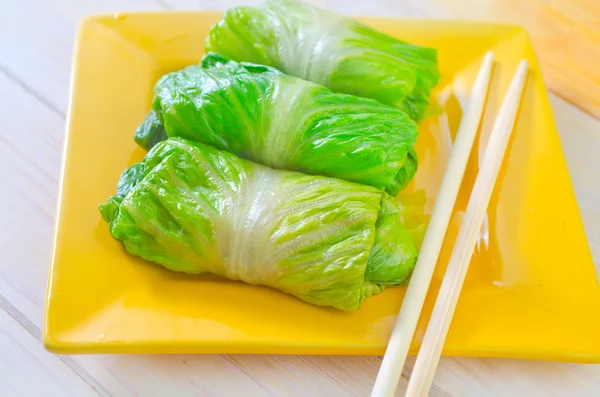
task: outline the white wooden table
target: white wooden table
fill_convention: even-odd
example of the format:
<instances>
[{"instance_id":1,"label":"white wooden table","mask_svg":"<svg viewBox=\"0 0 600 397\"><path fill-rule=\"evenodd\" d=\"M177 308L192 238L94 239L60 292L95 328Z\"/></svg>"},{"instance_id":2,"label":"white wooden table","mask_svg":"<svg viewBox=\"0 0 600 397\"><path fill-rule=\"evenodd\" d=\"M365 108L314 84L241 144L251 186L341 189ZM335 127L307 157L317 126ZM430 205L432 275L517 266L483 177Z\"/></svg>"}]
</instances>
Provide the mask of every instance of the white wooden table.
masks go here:
<instances>
[{"instance_id":1,"label":"white wooden table","mask_svg":"<svg viewBox=\"0 0 600 397\"><path fill-rule=\"evenodd\" d=\"M0 396L353 396L368 395L381 361L381 357L219 356L55 356L45 351L39 340L55 211L57 188L68 96L71 56L77 21L82 15L120 11L181 9L219 9L234 4L248 4L256 1L133 0L126 2L115 0L84 1L0 0ZM538 50L546 82L553 93L551 99L566 156L596 264L600 264L600 119L600 4L596 0L530 1L523 5L512 0L477 2L461 0L355 2L312 0L316 3L348 14L509 20L526 25ZM600 366L513 360L442 358L431 396L600 396ZM405 386L414 358L409 360L400 389ZM557 47L544 47L549 43L556 43Z\"/></svg>"}]
</instances>

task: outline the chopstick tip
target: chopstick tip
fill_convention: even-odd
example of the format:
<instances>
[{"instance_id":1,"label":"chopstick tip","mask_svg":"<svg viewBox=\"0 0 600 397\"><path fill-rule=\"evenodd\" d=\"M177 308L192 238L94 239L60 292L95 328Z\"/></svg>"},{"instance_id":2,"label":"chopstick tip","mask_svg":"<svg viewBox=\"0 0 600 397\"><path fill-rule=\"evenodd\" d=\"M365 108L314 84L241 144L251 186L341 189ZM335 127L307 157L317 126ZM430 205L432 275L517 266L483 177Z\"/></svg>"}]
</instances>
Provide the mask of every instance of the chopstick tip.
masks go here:
<instances>
[{"instance_id":1,"label":"chopstick tip","mask_svg":"<svg viewBox=\"0 0 600 397\"><path fill-rule=\"evenodd\" d=\"M493 60L493 52L490 50L485 53L481 66L481 69L484 70L490 70L490 72L494 61Z\"/></svg>"},{"instance_id":2,"label":"chopstick tip","mask_svg":"<svg viewBox=\"0 0 600 397\"><path fill-rule=\"evenodd\" d=\"M522 59L519 64L519 68L522 69L528 69L529 67L529 63L526 59Z\"/></svg>"}]
</instances>

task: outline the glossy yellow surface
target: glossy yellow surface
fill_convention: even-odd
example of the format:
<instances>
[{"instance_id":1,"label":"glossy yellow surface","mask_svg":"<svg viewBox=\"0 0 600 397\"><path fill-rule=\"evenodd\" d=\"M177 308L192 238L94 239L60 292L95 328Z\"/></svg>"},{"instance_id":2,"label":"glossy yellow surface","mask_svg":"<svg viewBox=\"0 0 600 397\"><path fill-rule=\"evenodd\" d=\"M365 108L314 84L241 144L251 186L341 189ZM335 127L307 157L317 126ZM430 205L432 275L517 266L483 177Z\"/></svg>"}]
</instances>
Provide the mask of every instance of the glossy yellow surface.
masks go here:
<instances>
[{"instance_id":1,"label":"glossy yellow surface","mask_svg":"<svg viewBox=\"0 0 600 397\"><path fill-rule=\"evenodd\" d=\"M406 288L391 288L381 295L367 299L361 311L350 313L316 307L269 288L230 282L216 277L179 275L127 254L121 245L112 239L96 207L115 191L117 179L126 166L141 159L144 152L133 143L132 134L149 109L154 81L164 73L198 61L209 26L221 17L216 13L167 13L102 16L84 20L79 32L59 206L43 336L47 349L63 353L287 353L310 354L382 354ZM424 196L426 212L430 213L472 82L484 52L493 48L497 61L480 139L477 141L412 350L416 353L441 280L493 120L518 61L524 56L530 61L531 71L513 136L489 209L444 350L445 355L536 358L600 363L600 291L539 69L529 41L521 29L509 26L443 21L419 21L364 18L365 22L394 36L438 49L442 78L431 114L421 125L418 146L420 165L417 177L403 196L417 203Z\"/></svg>"}]
</instances>

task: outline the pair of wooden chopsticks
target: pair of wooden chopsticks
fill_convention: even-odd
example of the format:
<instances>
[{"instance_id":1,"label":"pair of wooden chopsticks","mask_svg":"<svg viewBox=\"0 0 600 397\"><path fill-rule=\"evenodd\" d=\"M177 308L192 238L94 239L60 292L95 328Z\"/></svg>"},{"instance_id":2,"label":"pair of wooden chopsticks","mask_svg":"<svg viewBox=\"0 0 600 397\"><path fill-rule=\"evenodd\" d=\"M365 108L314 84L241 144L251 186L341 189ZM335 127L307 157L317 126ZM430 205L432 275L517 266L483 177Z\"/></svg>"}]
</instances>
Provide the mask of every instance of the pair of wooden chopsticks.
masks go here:
<instances>
[{"instance_id":1,"label":"pair of wooden chopsticks","mask_svg":"<svg viewBox=\"0 0 600 397\"><path fill-rule=\"evenodd\" d=\"M522 59L511 82L494 124L490 137L449 262L409 383L405 397L427 396L431 385L455 308L487 209L491 195L513 127L527 75L528 63ZM489 86L493 61L492 52L487 52L474 84L469 105L461 121L448 164L441 184L421 250L375 383L371 397L386 397L394 395L417 324L435 267L482 115Z\"/></svg>"}]
</instances>

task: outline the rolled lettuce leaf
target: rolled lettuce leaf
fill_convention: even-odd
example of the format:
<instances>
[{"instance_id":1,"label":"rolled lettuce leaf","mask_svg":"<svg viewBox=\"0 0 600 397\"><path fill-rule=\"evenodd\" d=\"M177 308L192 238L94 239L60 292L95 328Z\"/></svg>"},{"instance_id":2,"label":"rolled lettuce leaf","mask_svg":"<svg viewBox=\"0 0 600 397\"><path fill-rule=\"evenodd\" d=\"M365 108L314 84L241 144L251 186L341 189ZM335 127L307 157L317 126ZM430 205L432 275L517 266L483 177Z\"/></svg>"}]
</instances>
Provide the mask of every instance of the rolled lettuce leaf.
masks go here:
<instances>
[{"instance_id":1,"label":"rolled lettuce leaf","mask_svg":"<svg viewBox=\"0 0 600 397\"><path fill-rule=\"evenodd\" d=\"M378 189L337 179L272 169L239 158L234 155L197 142L174 138L157 144L147 155L143 161L128 168L122 175L115 195L100 207L101 216L108 222L112 236L123 243L130 253L159 264L171 270L194 274L211 273L235 280L273 287L316 305L331 306L344 310L357 310L366 297L380 293L387 286L406 282L414 266L417 253L411 236L401 224L401 214L393 198Z\"/></svg>"},{"instance_id":2,"label":"rolled lettuce leaf","mask_svg":"<svg viewBox=\"0 0 600 397\"><path fill-rule=\"evenodd\" d=\"M272 68L256 64L232 62L216 54L209 54L200 65L190 66L180 71L163 76L156 84L152 111L136 133L136 142L147 149L164 137L183 137L201 142L271 167L339 178L376 187L395 195L410 182L417 168L417 158L413 148L418 132L415 124L406 113L371 99L335 93L320 85L284 74Z\"/></svg>"},{"instance_id":3,"label":"rolled lettuce leaf","mask_svg":"<svg viewBox=\"0 0 600 397\"><path fill-rule=\"evenodd\" d=\"M235 61L247 61L272 66L284 72L328 87L334 91L372 98L405 111L416 121L421 120L427 108L431 90L435 87L439 79L437 63L437 54L435 50L406 43L375 30L353 19L294 0L267 0L258 7L236 7L226 11L222 20L213 26L206 40L205 50L219 53Z\"/></svg>"}]
</instances>

